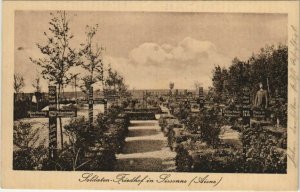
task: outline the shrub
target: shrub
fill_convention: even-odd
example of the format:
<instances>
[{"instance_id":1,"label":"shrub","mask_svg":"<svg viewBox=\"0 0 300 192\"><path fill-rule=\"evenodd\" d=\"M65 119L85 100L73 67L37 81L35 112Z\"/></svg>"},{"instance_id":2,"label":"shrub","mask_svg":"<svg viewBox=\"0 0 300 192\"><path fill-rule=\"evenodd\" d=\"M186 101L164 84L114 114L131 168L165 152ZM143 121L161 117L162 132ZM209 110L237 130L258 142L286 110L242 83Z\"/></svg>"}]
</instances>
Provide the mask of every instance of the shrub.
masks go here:
<instances>
[{"instance_id":1,"label":"shrub","mask_svg":"<svg viewBox=\"0 0 300 192\"><path fill-rule=\"evenodd\" d=\"M245 163L245 172L264 173L286 173L287 159L287 155L285 150L276 147L276 142L272 136L266 132L260 124L252 124L252 128L245 128L242 133L242 140L244 153Z\"/></svg>"},{"instance_id":2,"label":"shrub","mask_svg":"<svg viewBox=\"0 0 300 192\"><path fill-rule=\"evenodd\" d=\"M231 147L221 146L219 148L215 149L207 145L206 143L198 142L185 141L178 145L176 149L177 154L176 158L176 162L177 170L180 171L205 172L231 172L229 173L238 172L243 172L244 167L243 160L242 151L236 149Z\"/></svg>"},{"instance_id":3,"label":"shrub","mask_svg":"<svg viewBox=\"0 0 300 192\"><path fill-rule=\"evenodd\" d=\"M192 157L189 155L188 150L183 144L180 144L176 149L176 156L175 160L176 160L175 164L176 166L176 170L182 172L190 172L192 170L192 166L193 162L192 161Z\"/></svg>"},{"instance_id":4,"label":"shrub","mask_svg":"<svg viewBox=\"0 0 300 192\"><path fill-rule=\"evenodd\" d=\"M13 169L16 170L38 170L42 169L42 163L45 158L46 158L47 154L47 150L44 146L44 141L40 142L42 143L37 144L38 138L38 134L40 129L35 129L34 131L30 123L24 123L22 121L15 125L14 126L13 141L14 145L13 158Z\"/></svg>"},{"instance_id":5,"label":"shrub","mask_svg":"<svg viewBox=\"0 0 300 192\"><path fill-rule=\"evenodd\" d=\"M196 154L193 159L194 162L193 171L198 172L202 172L206 171L211 172L220 172L224 173L225 172L229 173L236 172L243 172L244 165L243 163L242 152L233 148L217 148L219 149L215 149L211 150L212 149L203 150L199 153Z\"/></svg>"}]
</instances>

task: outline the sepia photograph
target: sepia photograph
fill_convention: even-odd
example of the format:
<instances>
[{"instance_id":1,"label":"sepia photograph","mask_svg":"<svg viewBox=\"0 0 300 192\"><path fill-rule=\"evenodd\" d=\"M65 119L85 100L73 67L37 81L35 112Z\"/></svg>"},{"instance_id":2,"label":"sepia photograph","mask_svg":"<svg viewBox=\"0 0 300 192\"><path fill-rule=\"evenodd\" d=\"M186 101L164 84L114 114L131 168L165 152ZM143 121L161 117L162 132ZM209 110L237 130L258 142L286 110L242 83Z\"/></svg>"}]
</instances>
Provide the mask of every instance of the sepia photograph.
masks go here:
<instances>
[{"instance_id":1,"label":"sepia photograph","mask_svg":"<svg viewBox=\"0 0 300 192\"><path fill-rule=\"evenodd\" d=\"M129 1L71 1L4 1L3 17L2 69L1 174L1 188L30 189L153 190L251 190L294 191L298 186L299 98L298 94L299 66L299 6L299 2L268 1L240 1L234 2L186 1L145 1L141 2Z\"/></svg>"},{"instance_id":2,"label":"sepia photograph","mask_svg":"<svg viewBox=\"0 0 300 192\"><path fill-rule=\"evenodd\" d=\"M13 170L94 171L140 171L163 172L274 173L287 173L287 98L288 64L287 29L287 14L187 13L103 12L68 11L15 11L14 109Z\"/></svg>"}]
</instances>

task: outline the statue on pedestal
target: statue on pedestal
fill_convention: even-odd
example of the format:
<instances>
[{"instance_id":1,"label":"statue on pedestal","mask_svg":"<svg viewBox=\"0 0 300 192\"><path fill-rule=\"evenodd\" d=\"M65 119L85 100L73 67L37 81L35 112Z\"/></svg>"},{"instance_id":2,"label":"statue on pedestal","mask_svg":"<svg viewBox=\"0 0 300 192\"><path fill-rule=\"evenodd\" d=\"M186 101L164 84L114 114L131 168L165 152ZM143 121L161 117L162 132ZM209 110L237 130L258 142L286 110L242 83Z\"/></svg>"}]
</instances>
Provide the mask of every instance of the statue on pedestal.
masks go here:
<instances>
[{"instance_id":1,"label":"statue on pedestal","mask_svg":"<svg viewBox=\"0 0 300 192\"><path fill-rule=\"evenodd\" d=\"M267 91L263 89L263 85L264 84L260 83L259 84L260 89L257 91L254 103L254 106L259 108L262 109L266 109L268 106L268 95Z\"/></svg>"}]
</instances>

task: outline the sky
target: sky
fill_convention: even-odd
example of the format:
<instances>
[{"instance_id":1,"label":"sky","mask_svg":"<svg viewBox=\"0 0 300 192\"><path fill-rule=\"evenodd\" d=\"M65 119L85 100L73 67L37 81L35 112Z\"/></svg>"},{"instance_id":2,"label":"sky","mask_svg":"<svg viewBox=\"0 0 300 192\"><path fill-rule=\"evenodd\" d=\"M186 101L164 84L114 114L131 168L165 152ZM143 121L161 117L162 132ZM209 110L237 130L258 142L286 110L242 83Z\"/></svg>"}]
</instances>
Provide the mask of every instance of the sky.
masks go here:
<instances>
[{"instance_id":1,"label":"sky","mask_svg":"<svg viewBox=\"0 0 300 192\"><path fill-rule=\"evenodd\" d=\"M211 77L214 66L229 67L234 57L245 60L267 45L287 44L287 14L261 14L217 13L143 12L104 12L70 11L66 13L70 21L71 32L75 35L70 44L74 49L85 41L85 35L86 25L92 26L99 24L99 29L96 34L94 43L105 48L102 57L106 67L110 66L124 76L126 82L130 89L167 89L170 81L175 83L175 89L193 89L195 82L199 82L205 87L212 86ZM45 44L44 32L48 32L51 16L49 11L15 11L15 72L24 76L25 82L24 92L33 92L32 81L41 70L29 60L30 57L37 58L43 58L35 43ZM47 91L47 81L42 80L42 90ZM66 91L73 89L69 86ZM82 70L75 68L74 70Z\"/></svg>"}]
</instances>

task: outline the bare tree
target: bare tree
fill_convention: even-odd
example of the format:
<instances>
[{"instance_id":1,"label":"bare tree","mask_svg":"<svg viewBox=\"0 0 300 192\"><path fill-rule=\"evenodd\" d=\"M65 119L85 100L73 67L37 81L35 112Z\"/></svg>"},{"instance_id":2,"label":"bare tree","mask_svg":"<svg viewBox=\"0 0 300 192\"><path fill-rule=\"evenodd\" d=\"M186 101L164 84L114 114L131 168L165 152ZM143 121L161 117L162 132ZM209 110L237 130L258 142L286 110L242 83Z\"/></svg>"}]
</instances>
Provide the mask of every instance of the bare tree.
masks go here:
<instances>
[{"instance_id":1,"label":"bare tree","mask_svg":"<svg viewBox=\"0 0 300 192\"><path fill-rule=\"evenodd\" d=\"M20 93L22 89L22 87L23 89L25 85L24 78L22 75L18 74L14 74L14 89L15 93Z\"/></svg>"}]
</instances>

